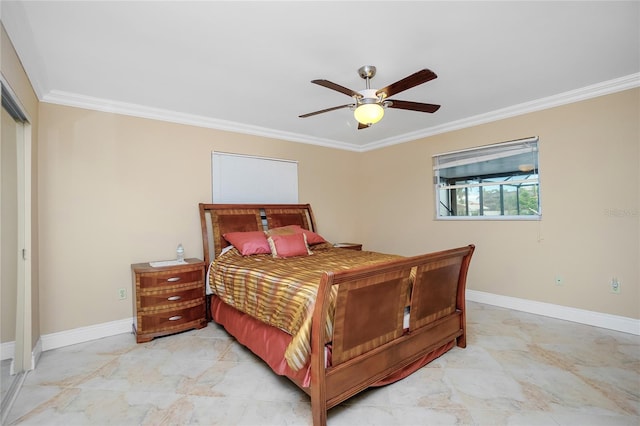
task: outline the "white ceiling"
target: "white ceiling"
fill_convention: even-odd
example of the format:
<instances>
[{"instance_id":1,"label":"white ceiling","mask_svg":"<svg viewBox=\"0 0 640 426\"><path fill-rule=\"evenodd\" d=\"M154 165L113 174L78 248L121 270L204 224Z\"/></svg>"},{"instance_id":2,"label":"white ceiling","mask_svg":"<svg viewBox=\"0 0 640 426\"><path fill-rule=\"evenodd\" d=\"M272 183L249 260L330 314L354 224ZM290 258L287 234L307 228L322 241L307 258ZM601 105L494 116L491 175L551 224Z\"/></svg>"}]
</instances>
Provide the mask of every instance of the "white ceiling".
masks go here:
<instances>
[{"instance_id":1,"label":"white ceiling","mask_svg":"<svg viewBox=\"0 0 640 426\"><path fill-rule=\"evenodd\" d=\"M425 136L640 85L640 2L462 1L326 1L316 2L230 1L110 2L17 1L1 0L1 18L41 101L110 111L358 151L399 143ZM356 73L361 65L375 65L378 71L371 88L381 88L425 67L434 71L439 78L396 95L392 98L443 105L435 114L388 109L381 123L360 131L350 109L342 109L303 119L297 115L351 102L349 96L309 83L313 79L326 79L355 90L364 89L365 82Z\"/></svg>"}]
</instances>

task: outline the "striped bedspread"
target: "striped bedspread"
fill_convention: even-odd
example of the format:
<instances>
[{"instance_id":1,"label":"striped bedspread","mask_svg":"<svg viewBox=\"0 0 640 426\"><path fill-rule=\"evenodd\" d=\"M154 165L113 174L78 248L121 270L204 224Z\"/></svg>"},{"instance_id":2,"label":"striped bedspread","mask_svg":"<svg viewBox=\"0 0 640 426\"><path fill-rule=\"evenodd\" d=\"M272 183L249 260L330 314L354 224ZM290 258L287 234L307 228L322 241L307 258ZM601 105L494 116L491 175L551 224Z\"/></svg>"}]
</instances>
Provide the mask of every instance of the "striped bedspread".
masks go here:
<instances>
[{"instance_id":1,"label":"striped bedspread","mask_svg":"<svg viewBox=\"0 0 640 426\"><path fill-rule=\"evenodd\" d=\"M327 243L312 246L313 255L280 259L273 258L270 254L243 256L236 250L232 249L218 257L211 265L210 274L210 284L212 291L226 303L243 312L270 325L277 327L292 335L293 339L286 351L285 358L290 367L296 371L302 368L308 362L310 355L310 334L315 299L322 272L327 271L336 271L398 259L401 256L364 251L359 251L336 248ZM328 319L327 328L328 335L332 334L332 319Z\"/></svg>"}]
</instances>

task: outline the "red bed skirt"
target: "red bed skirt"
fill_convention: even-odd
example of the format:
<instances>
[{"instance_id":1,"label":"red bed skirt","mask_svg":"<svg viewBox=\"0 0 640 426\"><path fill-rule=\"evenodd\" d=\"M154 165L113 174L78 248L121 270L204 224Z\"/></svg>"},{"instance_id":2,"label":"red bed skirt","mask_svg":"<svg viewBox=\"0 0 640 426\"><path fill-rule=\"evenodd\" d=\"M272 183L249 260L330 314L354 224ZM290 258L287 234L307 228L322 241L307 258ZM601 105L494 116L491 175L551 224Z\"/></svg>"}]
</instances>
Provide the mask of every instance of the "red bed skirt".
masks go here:
<instances>
[{"instance_id":1,"label":"red bed skirt","mask_svg":"<svg viewBox=\"0 0 640 426\"><path fill-rule=\"evenodd\" d=\"M285 351L291 340L291 336L284 331L261 322L245 314L226 304L214 295L211 298L211 315L214 321L222 326L236 339L268 364L276 374L286 376L303 389L309 388L310 382L310 368L309 364L299 371L295 371L290 368L284 358ZM451 341L429 353L402 369L373 384L372 386L382 386L403 379L454 347L455 341Z\"/></svg>"}]
</instances>

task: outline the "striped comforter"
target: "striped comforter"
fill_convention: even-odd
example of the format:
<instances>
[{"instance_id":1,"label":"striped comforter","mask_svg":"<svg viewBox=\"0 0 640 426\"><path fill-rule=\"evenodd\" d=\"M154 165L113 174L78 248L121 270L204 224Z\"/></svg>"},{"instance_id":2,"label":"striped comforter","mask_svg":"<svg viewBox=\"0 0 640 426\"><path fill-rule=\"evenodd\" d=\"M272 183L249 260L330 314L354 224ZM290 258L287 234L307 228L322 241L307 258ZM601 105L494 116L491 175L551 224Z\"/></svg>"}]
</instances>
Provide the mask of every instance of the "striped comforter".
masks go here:
<instances>
[{"instance_id":1,"label":"striped comforter","mask_svg":"<svg viewBox=\"0 0 640 426\"><path fill-rule=\"evenodd\" d=\"M399 256L365 251L359 251L336 248L327 243L312 246L313 255L280 259L273 258L270 254L243 256L236 250L232 249L218 257L211 265L210 274L210 284L212 291L226 303L243 312L263 322L283 330L292 335L292 340L285 353L285 358L289 366L296 371L304 367L310 356L310 334L315 299L322 272L349 269L354 267L380 263L399 258ZM332 334L332 318L326 323L328 335Z\"/></svg>"}]
</instances>

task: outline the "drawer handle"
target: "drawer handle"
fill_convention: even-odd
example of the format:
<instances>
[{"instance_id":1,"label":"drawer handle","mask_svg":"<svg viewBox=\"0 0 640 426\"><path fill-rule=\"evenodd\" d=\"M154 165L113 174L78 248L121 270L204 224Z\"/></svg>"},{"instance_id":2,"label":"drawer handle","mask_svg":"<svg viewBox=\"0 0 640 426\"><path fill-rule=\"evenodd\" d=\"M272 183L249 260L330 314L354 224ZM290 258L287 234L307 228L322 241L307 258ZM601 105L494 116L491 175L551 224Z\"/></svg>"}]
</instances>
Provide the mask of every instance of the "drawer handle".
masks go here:
<instances>
[{"instance_id":1,"label":"drawer handle","mask_svg":"<svg viewBox=\"0 0 640 426\"><path fill-rule=\"evenodd\" d=\"M180 319L183 317L180 315L175 315L177 316L173 316L169 318L169 321L175 321Z\"/></svg>"},{"instance_id":2,"label":"drawer handle","mask_svg":"<svg viewBox=\"0 0 640 426\"><path fill-rule=\"evenodd\" d=\"M167 281L170 282L176 282L180 281L181 277L171 277L173 278L168 278Z\"/></svg>"},{"instance_id":3,"label":"drawer handle","mask_svg":"<svg viewBox=\"0 0 640 426\"><path fill-rule=\"evenodd\" d=\"M172 296L167 298L168 301L176 301L181 299L181 296Z\"/></svg>"}]
</instances>

